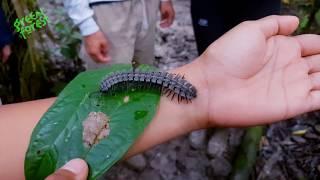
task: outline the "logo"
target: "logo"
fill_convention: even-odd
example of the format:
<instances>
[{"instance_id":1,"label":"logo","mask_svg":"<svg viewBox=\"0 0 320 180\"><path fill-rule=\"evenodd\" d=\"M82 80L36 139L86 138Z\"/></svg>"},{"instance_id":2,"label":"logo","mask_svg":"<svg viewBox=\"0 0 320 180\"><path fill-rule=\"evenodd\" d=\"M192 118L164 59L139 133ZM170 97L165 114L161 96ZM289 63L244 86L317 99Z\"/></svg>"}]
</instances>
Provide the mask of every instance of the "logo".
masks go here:
<instances>
[{"instance_id":1,"label":"logo","mask_svg":"<svg viewBox=\"0 0 320 180\"><path fill-rule=\"evenodd\" d=\"M204 27L208 27L209 23L207 19L200 18L198 21L198 23L199 25Z\"/></svg>"},{"instance_id":2,"label":"logo","mask_svg":"<svg viewBox=\"0 0 320 180\"><path fill-rule=\"evenodd\" d=\"M31 12L31 13L26 16L21 18L22 19L17 18L14 23L14 25L16 32L20 33L20 37L24 39L27 39L30 35L30 34L38 29L40 29L47 25L48 20L48 16L45 15L42 9L39 9L41 10Z\"/></svg>"}]
</instances>

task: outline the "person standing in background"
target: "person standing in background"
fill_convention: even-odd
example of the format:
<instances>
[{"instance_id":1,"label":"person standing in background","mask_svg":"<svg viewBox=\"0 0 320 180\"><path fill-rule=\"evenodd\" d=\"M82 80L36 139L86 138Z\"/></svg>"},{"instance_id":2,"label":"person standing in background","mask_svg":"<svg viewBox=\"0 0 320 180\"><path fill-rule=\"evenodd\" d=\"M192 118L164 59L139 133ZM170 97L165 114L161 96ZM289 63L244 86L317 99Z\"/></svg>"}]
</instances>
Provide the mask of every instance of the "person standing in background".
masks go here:
<instances>
[{"instance_id":1,"label":"person standing in background","mask_svg":"<svg viewBox=\"0 0 320 180\"><path fill-rule=\"evenodd\" d=\"M191 12L194 30L198 51L199 54L202 54L209 45L221 36L226 32L238 24L244 21L249 20L256 20L269 15L276 15L280 13L281 4L281 0L248 0L234 1L212 0L191 0ZM242 43L248 43L247 41Z\"/></svg>"},{"instance_id":2,"label":"person standing in background","mask_svg":"<svg viewBox=\"0 0 320 180\"><path fill-rule=\"evenodd\" d=\"M79 28L80 32L83 37L83 44L80 51L80 56L86 63L87 69L93 69L101 67L108 63L130 63L133 59L141 64L148 64L152 65L154 61L155 30L156 26L158 10L160 6L161 18L160 27L169 27L173 22L175 14L171 0L140 0L65 0L64 4L70 17Z\"/></svg>"},{"instance_id":3,"label":"person standing in background","mask_svg":"<svg viewBox=\"0 0 320 180\"><path fill-rule=\"evenodd\" d=\"M6 63L9 58L11 54L11 47L10 45L13 39L12 34L12 32L11 32L8 24L6 18L2 9L0 9L0 51L0 58L1 62Z\"/></svg>"},{"instance_id":4,"label":"person standing in background","mask_svg":"<svg viewBox=\"0 0 320 180\"><path fill-rule=\"evenodd\" d=\"M2 9L0 7L0 63L6 63L8 60L11 54L11 44L13 40L12 32L11 31L4 13ZM0 106L2 105L2 101L0 96Z\"/></svg>"}]
</instances>

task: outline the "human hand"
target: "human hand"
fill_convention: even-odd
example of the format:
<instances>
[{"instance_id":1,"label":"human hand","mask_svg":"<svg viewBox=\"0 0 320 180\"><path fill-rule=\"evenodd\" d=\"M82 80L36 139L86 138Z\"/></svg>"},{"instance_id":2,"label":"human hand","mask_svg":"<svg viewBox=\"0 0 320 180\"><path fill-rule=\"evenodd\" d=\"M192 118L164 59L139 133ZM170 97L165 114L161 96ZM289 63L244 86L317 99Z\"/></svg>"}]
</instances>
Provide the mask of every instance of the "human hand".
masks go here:
<instances>
[{"instance_id":1,"label":"human hand","mask_svg":"<svg viewBox=\"0 0 320 180\"><path fill-rule=\"evenodd\" d=\"M9 57L11 54L11 49L10 45L5 45L2 49L1 54L1 58L4 64L5 63L6 63L9 58Z\"/></svg>"},{"instance_id":2,"label":"human hand","mask_svg":"<svg viewBox=\"0 0 320 180\"><path fill-rule=\"evenodd\" d=\"M202 78L206 79L206 84L203 84L203 96L207 97L206 108L208 113L205 122L210 126L246 126L269 123L280 120L289 118L305 112L316 110L320 108L320 36L316 35L312 35L288 36L298 27L298 18L290 16L271 16L255 21L250 21L242 23L231 30L211 45L201 56L198 60L201 67Z\"/></svg>"},{"instance_id":3,"label":"human hand","mask_svg":"<svg viewBox=\"0 0 320 180\"><path fill-rule=\"evenodd\" d=\"M46 180L86 180L88 175L88 167L85 161L81 159L74 159L70 161L62 167L46 178Z\"/></svg>"},{"instance_id":4,"label":"human hand","mask_svg":"<svg viewBox=\"0 0 320 180\"><path fill-rule=\"evenodd\" d=\"M172 1L170 0L162 2L161 1L160 6L161 20L160 25L162 28L166 28L170 26L173 22L175 17L175 12L173 8Z\"/></svg>"},{"instance_id":5,"label":"human hand","mask_svg":"<svg viewBox=\"0 0 320 180\"><path fill-rule=\"evenodd\" d=\"M101 31L99 31L95 33L84 37L85 49L92 59L98 63L106 63L110 61L111 61L111 57L109 55L109 47L107 39Z\"/></svg>"}]
</instances>

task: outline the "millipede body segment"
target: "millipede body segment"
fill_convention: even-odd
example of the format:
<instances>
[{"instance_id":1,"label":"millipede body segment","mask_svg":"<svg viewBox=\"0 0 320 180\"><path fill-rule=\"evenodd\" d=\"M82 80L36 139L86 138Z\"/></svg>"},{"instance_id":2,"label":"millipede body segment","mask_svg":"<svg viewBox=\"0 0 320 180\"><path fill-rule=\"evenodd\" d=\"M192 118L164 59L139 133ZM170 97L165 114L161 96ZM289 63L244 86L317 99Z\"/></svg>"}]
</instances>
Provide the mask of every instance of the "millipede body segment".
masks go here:
<instances>
[{"instance_id":1,"label":"millipede body segment","mask_svg":"<svg viewBox=\"0 0 320 180\"><path fill-rule=\"evenodd\" d=\"M185 100L188 102L197 97L197 90L192 84L185 80L183 76L178 75L165 72L118 72L109 76L102 81L100 85L100 92L105 93L112 92L116 89L125 89L129 86L136 89L147 88L155 88L160 90L162 94L167 95L167 98L171 96L172 100L176 95L179 102Z\"/></svg>"}]
</instances>

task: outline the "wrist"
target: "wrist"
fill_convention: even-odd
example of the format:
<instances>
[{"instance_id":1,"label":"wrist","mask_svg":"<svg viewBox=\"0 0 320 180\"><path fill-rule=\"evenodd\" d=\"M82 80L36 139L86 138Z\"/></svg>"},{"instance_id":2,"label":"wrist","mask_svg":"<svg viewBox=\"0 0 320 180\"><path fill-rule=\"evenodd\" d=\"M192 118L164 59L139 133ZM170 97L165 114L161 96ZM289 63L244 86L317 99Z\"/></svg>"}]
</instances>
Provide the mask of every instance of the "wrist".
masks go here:
<instances>
[{"instance_id":1,"label":"wrist","mask_svg":"<svg viewBox=\"0 0 320 180\"><path fill-rule=\"evenodd\" d=\"M93 34L99 31L99 27L96 23L94 19L91 17L87 19L81 23L79 25L80 32L82 36L88 36Z\"/></svg>"},{"instance_id":2,"label":"wrist","mask_svg":"<svg viewBox=\"0 0 320 180\"><path fill-rule=\"evenodd\" d=\"M207 109L208 114L207 117L207 127L225 127L229 120L228 118L236 106L237 109L241 108L236 103L234 96L238 96L241 92L241 90L234 89L235 84L228 78L234 71L228 68L225 62L226 54L221 54L223 51L216 46L216 43L213 43L205 50L198 59L202 67L203 79L206 79L206 86L207 92L206 96L208 100ZM232 87L233 91L227 91Z\"/></svg>"},{"instance_id":3,"label":"wrist","mask_svg":"<svg viewBox=\"0 0 320 180\"><path fill-rule=\"evenodd\" d=\"M87 35L83 36L85 38L89 38L97 35L101 32L99 29L98 31L91 33Z\"/></svg>"},{"instance_id":4,"label":"wrist","mask_svg":"<svg viewBox=\"0 0 320 180\"><path fill-rule=\"evenodd\" d=\"M140 137L130 149L126 155L127 158L133 155L146 150L158 144L165 142L178 136L183 135L192 131L209 127L208 120L208 113L207 109L208 101L206 96L207 92L205 82L199 61L197 60L193 62L180 68L174 69L171 73L179 74L185 76L185 79L195 86L197 90L197 97L190 103L180 102L179 104L176 99L172 100L165 96L162 96L159 104L157 112L153 119Z\"/></svg>"},{"instance_id":5,"label":"wrist","mask_svg":"<svg viewBox=\"0 0 320 180\"><path fill-rule=\"evenodd\" d=\"M203 64L201 60L201 57L196 58L193 62L176 69L172 72L176 74L184 75L185 79L193 85L197 90L197 97L192 100L192 103L186 104L186 106L182 107L182 111L188 118L189 124L193 127L188 129L191 130L191 131L210 127L209 123L209 113L208 113L210 110L208 106L209 104L209 91L208 87L207 78L205 74Z\"/></svg>"},{"instance_id":6,"label":"wrist","mask_svg":"<svg viewBox=\"0 0 320 180\"><path fill-rule=\"evenodd\" d=\"M170 5L171 6L172 5L172 1L170 0L161 0L160 3L160 5Z\"/></svg>"}]
</instances>

